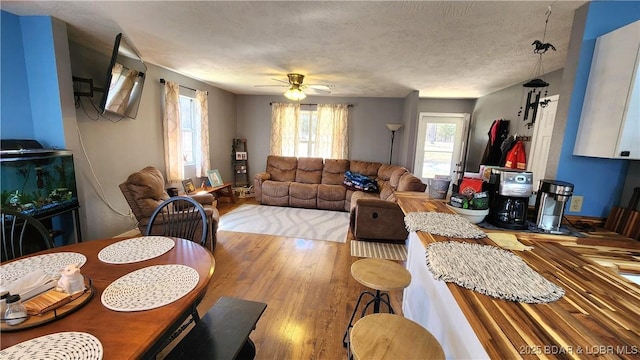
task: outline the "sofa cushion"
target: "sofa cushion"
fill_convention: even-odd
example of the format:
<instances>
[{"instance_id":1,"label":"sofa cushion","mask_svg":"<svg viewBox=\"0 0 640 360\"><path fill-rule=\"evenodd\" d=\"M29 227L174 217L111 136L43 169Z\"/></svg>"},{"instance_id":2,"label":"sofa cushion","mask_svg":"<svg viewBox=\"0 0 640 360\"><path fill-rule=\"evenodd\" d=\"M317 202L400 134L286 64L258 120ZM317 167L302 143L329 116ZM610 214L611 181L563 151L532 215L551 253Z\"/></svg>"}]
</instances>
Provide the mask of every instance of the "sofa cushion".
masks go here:
<instances>
[{"instance_id":1,"label":"sofa cushion","mask_svg":"<svg viewBox=\"0 0 640 360\"><path fill-rule=\"evenodd\" d=\"M322 184L333 185L341 185L344 178L344 174L349 168L349 160L339 159L325 159L324 164L322 175Z\"/></svg>"},{"instance_id":2,"label":"sofa cushion","mask_svg":"<svg viewBox=\"0 0 640 360\"><path fill-rule=\"evenodd\" d=\"M344 201L346 196L346 192L347 192L346 188L341 185L336 185L322 184L318 186L318 198L320 199L334 201L340 201L340 200Z\"/></svg>"},{"instance_id":3,"label":"sofa cushion","mask_svg":"<svg viewBox=\"0 0 640 360\"><path fill-rule=\"evenodd\" d=\"M379 197L380 199L389 201L392 196L394 198L393 202L395 200L394 191L393 187L387 182L385 182L381 185L380 190Z\"/></svg>"},{"instance_id":4,"label":"sofa cushion","mask_svg":"<svg viewBox=\"0 0 640 360\"><path fill-rule=\"evenodd\" d=\"M349 170L355 173L358 173L368 177L375 178L378 176L378 169L382 164L374 162L370 162L355 160L351 160Z\"/></svg>"},{"instance_id":5,"label":"sofa cushion","mask_svg":"<svg viewBox=\"0 0 640 360\"><path fill-rule=\"evenodd\" d=\"M412 173L407 172L402 175L400 179L398 184L397 191L407 191L424 192L426 189L426 184L422 183L420 179L411 174Z\"/></svg>"},{"instance_id":6,"label":"sofa cushion","mask_svg":"<svg viewBox=\"0 0 640 360\"><path fill-rule=\"evenodd\" d=\"M311 184L321 184L322 175L324 164L322 158L299 158L298 161L295 181L298 183Z\"/></svg>"},{"instance_id":7,"label":"sofa cushion","mask_svg":"<svg viewBox=\"0 0 640 360\"><path fill-rule=\"evenodd\" d=\"M262 198L261 203L266 205L289 206L289 190L290 182L284 182L278 181L268 180L262 183Z\"/></svg>"},{"instance_id":8,"label":"sofa cushion","mask_svg":"<svg viewBox=\"0 0 640 360\"><path fill-rule=\"evenodd\" d=\"M409 173L407 169L403 167L397 167L392 173L389 179L389 182L391 186L395 189L397 189L400 181L400 179L405 173Z\"/></svg>"},{"instance_id":9,"label":"sofa cushion","mask_svg":"<svg viewBox=\"0 0 640 360\"><path fill-rule=\"evenodd\" d=\"M267 159L267 163L266 172L271 173L271 180L277 181L288 182L295 181L298 159L295 157L289 157L269 155Z\"/></svg>"},{"instance_id":10,"label":"sofa cushion","mask_svg":"<svg viewBox=\"0 0 640 360\"><path fill-rule=\"evenodd\" d=\"M319 184L310 184L298 183L294 182L290 184L289 191L289 202L290 206L296 207L311 208L316 208L317 204L318 188Z\"/></svg>"}]
</instances>

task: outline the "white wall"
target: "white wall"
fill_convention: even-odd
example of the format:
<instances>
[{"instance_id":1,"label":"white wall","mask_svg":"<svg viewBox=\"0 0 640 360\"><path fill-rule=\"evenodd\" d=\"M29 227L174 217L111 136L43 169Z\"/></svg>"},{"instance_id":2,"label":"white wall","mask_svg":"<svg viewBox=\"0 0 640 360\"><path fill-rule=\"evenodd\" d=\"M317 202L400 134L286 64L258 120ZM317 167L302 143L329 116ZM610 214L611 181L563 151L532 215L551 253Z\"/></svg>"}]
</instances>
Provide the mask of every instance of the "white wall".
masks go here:
<instances>
[{"instance_id":1,"label":"white wall","mask_svg":"<svg viewBox=\"0 0 640 360\"><path fill-rule=\"evenodd\" d=\"M231 140L236 134L236 112L235 95L160 67L147 63L148 68L140 104L136 119L122 118L111 115L99 116L89 100L98 106L102 93L96 93L93 99L83 97L80 101L81 106L76 110L77 124L83 146L82 150L74 151L77 181L82 184L81 208L83 238L88 240L116 235L134 227L135 220L127 216L129 208L118 186L132 173L148 166L158 167L161 171L165 171L162 120L162 106L161 97L164 86L159 83L160 78L177 82L184 86L209 91L209 121L211 166L219 169L224 179L231 179L230 168ZM105 79L109 58L104 49L91 49L75 43L70 43L70 52L72 72L74 76L94 79L94 86L101 87Z\"/></svg>"},{"instance_id":2,"label":"white wall","mask_svg":"<svg viewBox=\"0 0 640 360\"><path fill-rule=\"evenodd\" d=\"M343 97L322 97L309 96L301 103L333 103L354 104L349 110L349 159L387 163L389 158L391 135L385 124L390 123L402 123L403 99L397 98L365 98ZM238 127L237 134L239 138L246 138L248 151L250 180L257 173L266 170L266 158L269 153L269 149L271 114L271 102L288 102L282 95L267 96L247 95L238 97ZM394 159L402 146L403 134L400 130L394 141ZM232 148L230 139L227 147Z\"/></svg>"},{"instance_id":3,"label":"white wall","mask_svg":"<svg viewBox=\"0 0 640 360\"><path fill-rule=\"evenodd\" d=\"M528 129L525 124L531 121L531 111L527 122L523 121L524 112L519 118L517 113L526 100L526 91L521 82L509 87L484 96L476 100L476 104L472 114L470 140L469 141L469 150L467 154L466 171L477 172L479 169L480 161L488 140L488 132L493 121L499 119L510 120L509 134L514 134L516 133L520 136L532 136L534 128ZM544 79L550 84L547 90L547 96L558 94L562 83L562 68L545 75ZM525 143L525 151L529 150L530 143ZM559 103L567 100L560 97Z\"/></svg>"}]
</instances>

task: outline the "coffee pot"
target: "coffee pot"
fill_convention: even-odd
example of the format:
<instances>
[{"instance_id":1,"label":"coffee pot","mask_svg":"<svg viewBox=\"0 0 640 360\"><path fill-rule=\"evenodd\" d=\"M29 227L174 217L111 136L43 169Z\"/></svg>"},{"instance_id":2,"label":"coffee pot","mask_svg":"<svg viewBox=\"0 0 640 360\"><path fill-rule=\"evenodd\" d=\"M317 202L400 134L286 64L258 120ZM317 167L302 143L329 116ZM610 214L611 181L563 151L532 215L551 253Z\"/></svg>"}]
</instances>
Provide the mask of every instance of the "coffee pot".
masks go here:
<instances>
[{"instance_id":1,"label":"coffee pot","mask_svg":"<svg viewBox=\"0 0 640 360\"><path fill-rule=\"evenodd\" d=\"M536 225L539 229L550 232L560 232L560 227L566 204L572 196L574 185L570 183L562 181L544 179L540 181L539 189L536 198L535 210L536 216Z\"/></svg>"}]
</instances>

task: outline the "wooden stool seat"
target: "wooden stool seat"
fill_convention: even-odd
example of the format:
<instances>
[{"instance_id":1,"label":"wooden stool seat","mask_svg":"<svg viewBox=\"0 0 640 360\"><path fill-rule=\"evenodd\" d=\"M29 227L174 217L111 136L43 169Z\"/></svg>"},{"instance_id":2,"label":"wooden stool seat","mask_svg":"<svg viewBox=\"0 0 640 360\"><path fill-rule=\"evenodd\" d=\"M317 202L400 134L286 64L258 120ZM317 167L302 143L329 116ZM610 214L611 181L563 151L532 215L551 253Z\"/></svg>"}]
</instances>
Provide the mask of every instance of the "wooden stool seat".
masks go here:
<instances>
[{"instance_id":1,"label":"wooden stool seat","mask_svg":"<svg viewBox=\"0 0 640 360\"><path fill-rule=\"evenodd\" d=\"M411 275L409 271L401 265L392 261L374 258L366 258L354 262L351 267L351 273L353 278L361 284L375 290L375 294L369 291L362 291L355 306L343 337L343 346L348 348L349 331L353 326L354 320L359 307L365 296L372 298L364 306L360 317L364 317L369 306L373 303L373 313L379 313L381 304L387 305L390 314L394 314L388 293L383 293L383 291L388 291L401 290L409 286L411 279Z\"/></svg>"},{"instance_id":2,"label":"wooden stool seat","mask_svg":"<svg viewBox=\"0 0 640 360\"><path fill-rule=\"evenodd\" d=\"M363 285L375 290L386 291L402 290L410 284L411 280L411 275L409 271L400 264L388 260L373 258L369 258L359 260L353 263L351 267L351 273L354 279Z\"/></svg>"},{"instance_id":3,"label":"wooden stool seat","mask_svg":"<svg viewBox=\"0 0 640 360\"><path fill-rule=\"evenodd\" d=\"M431 333L417 323L398 315L380 313L366 316L357 321L350 333L350 343L351 353L356 360L361 359L445 359L444 351L439 343Z\"/></svg>"}]
</instances>

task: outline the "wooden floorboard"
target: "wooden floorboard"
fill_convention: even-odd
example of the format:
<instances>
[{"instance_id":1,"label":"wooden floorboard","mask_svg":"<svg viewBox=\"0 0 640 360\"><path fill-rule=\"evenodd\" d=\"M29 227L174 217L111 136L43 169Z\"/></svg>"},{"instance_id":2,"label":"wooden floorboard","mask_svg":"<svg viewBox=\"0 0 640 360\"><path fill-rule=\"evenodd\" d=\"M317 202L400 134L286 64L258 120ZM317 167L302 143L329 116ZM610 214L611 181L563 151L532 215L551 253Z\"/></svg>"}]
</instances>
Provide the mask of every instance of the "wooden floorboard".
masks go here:
<instances>
[{"instance_id":1,"label":"wooden floorboard","mask_svg":"<svg viewBox=\"0 0 640 360\"><path fill-rule=\"evenodd\" d=\"M346 352L342 345L342 339L347 323L360 292L367 289L351 278L350 265L359 258L351 257L349 243L340 243L265 235L219 231L217 247L214 252L216 267L206 295L199 307L199 313L204 314L223 295L267 303L267 308L251 336L257 351L256 359L346 359ZM217 203L221 216L244 203L256 203L251 199L240 199L236 204ZM402 291L390 293L392 305L397 313L401 314Z\"/></svg>"}]
</instances>

